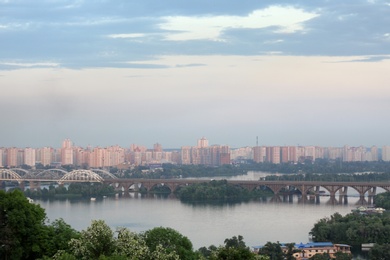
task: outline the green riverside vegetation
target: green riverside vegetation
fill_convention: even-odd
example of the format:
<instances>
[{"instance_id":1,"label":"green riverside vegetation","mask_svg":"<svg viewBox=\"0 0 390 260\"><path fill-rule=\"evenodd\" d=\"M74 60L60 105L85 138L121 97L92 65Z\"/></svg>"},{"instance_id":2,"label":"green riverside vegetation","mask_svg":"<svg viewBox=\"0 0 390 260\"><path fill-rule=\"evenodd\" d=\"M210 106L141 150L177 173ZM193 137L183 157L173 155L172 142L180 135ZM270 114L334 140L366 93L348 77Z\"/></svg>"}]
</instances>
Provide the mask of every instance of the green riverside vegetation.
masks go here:
<instances>
[{"instance_id":1,"label":"green riverside vegetation","mask_svg":"<svg viewBox=\"0 0 390 260\"><path fill-rule=\"evenodd\" d=\"M343 216L338 213L333 214L331 217L321 219L315 224L310 233L315 241L330 241L334 243L343 243L358 247L365 243L375 243L374 248L371 249L369 253L369 259L390 259L390 213L386 212L382 214L376 213L366 214L362 214L358 212L354 212ZM374 200L377 207L382 207L390 211L390 192L386 192L377 195Z\"/></svg>"},{"instance_id":2,"label":"green riverside vegetation","mask_svg":"<svg viewBox=\"0 0 390 260\"><path fill-rule=\"evenodd\" d=\"M258 198L266 196L271 196L273 195L272 191L259 189L251 191L241 187L228 184L226 180L211 180L213 181L202 183L189 185L181 188L176 192L176 196L182 201L189 202L224 202L247 201L251 199Z\"/></svg>"},{"instance_id":3,"label":"green riverside vegetation","mask_svg":"<svg viewBox=\"0 0 390 260\"><path fill-rule=\"evenodd\" d=\"M68 187L61 185L57 186L51 185L47 188L46 187L42 189L32 190L28 189L23 192L27 197L34 198L42 198L57 199L70 198L68 199L75 198L83 198L98 197L114 195L116 190L111 186L99 183L70 183Z\"/></svg>"}]
</instances>

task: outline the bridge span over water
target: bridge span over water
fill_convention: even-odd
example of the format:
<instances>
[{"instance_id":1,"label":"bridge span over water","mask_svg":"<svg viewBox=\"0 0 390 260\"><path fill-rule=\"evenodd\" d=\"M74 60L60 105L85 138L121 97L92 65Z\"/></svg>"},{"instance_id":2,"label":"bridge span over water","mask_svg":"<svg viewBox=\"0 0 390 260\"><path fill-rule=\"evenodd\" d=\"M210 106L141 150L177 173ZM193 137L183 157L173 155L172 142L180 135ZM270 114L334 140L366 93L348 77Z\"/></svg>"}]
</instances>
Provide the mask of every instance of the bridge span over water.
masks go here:
<instances>
[{"instance_id":1,"label":"bridge span over water","mask_svg":"<svg viewBox=\"0 0 390 260\"><path fill-rule=\"evenodd\" d=\"M146 191L150 191L156 187L164 186L168 188L173 192L181 187L197 183L209 182L213 180L195 179L127 179L119 178L112 174L104 170L99 169L81 170L81 169L68 172L62 169L51 169L33 173L19 168L11 169L0 169L0 182L5 181L17 182L22 189L27 182L31 189L36 189L40 187L41 183L54 182L61 185L66 183L79 182L89 182L104 183L112 186L118 191L138 191L142 189ZM374 196L379 188L390 192L390 182L331 182L309 181L290 181L238 180L227 180L228 183L234 185L250 190L259 189L270 189L275 195L292 192L298 192L304 195L320 195L326 192L329 196L334 197L337 195L342 196L346 196L349 190L355 190L361 198Z\"/></svg>"},{"instance_id":2,"label":"bridge span over water","mask_svg":"<svg viewBox=\"0 0 390 260\"><path fill-rule=\"evenodd\" d=\"M360 197L369 196L375 196L378 187L386 191L390 191L390 182L330 182L308 181L266 181L260 180L256 181L246 180L227 180L228 183L234 185L250 190L267 188L272 191L275 195L283 193L287 193L293 191L298 191L303 195L319 195L323 193L323 190L327 191L329 196L333 197L337 194L341 196L346 196L349 189L355 190L359 195ZM104 180L104 183L114 186L117 190L127 191L125 190L136 190L143 188L148 191L158 186L166 186L172 191L174 191L181 187L197 183L209 182L212 180L192 179L117 179L115 180Z\"/></svg>"}]
</instances>

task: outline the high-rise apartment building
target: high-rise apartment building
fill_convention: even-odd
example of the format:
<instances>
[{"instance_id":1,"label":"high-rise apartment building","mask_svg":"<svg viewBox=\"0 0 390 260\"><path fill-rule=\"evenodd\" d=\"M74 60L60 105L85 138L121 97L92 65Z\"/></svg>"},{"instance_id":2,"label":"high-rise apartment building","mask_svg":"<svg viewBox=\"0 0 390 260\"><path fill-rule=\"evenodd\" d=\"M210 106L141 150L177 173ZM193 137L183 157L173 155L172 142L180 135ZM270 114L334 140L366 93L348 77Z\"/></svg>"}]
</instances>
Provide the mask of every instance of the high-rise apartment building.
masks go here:
<instances>
[{"instance_id":1,"label":"high-rise apartment building","mask_svg":"<svg viewBox=\"0 0 390 260\"><path fill-rule=\"evenodd\" d=\"M155 152L162 152L163 151L162 146L161 144L157 143L155 145L154 143L153 150Z\"/></svg>"},{"instance_id":2,"label":"high-rise apartment building","mask_svg":"<svg viewBox=\"0 0 390 260\"><path fill-rule=\"evenodd\" d=\"M205 137L202 137L202 138L198 140L197 145L198 148L205 148L209 146L209 142L208 141Z\"/></svg>"},{"instance_id":3,"label":"high-rise apartment building","mask_svg":"<svg viewBox=\"0 0 390 260\"><path fill-rule=\"evenodd\" d=\"M65 139L62 144L61 153L61 164L64 165L73 165L74 158L73 157L73 152L72 143L70 139Z\"/></svg>"},{"instance_id":4,"label":"high-rise apartment building","mask_svg":"<svg viewBox=\"0 0 390 260\"><path fill-rule=\"evenodd\" d=\"M20 162L18 162L18 157L19 149L15 147L11 147L13 148L9 148L6 150L7 156L7 161L6 165L9 167L16 167L20 165Z\"/></svg>"},{"instance_id":5,"label":"high-rise apartment building","mask_svg":"<svg viewBox=\"0 0 390 260\"><path fill-rule=\"evenodd\" d=\"M382 149L382 160L385 161L390 161L390 146L383 146Z\"/></svg>"},{"instance_id":6,"label":"high-rise apartment building","mask_svg":"<svg viewBox=\"0 0 390 260\"><path fill-rule=\"evenodd\" d=\"M281 156L280 161L281 159L281 163L288 163L289 161L289 151L288 147L285 146L280 148Z\"/></svg>"},{"instance_id":7,"label":"high-rise apartment building","mask_svg":"<svg viewBox=\"0 0 390 260\"><path fill-rule=\"evenodd\" d=\"M186 165L192 164L191 163L191 147L189 146L185 146L181 147L181 164Z\"/></svg>"},{"instance_id":8,"label":"high-rise apartment building","mask_svg":"<svg viewBox=\"0 0 390 260\"><path fill-rule=\"evenodd\" d=\"M0 167L4 167L6 162L5 149L1 148L0 149Z\"/></svg>"},{"instance_id":9,"label":"high-rise apartment building","mask_svg":"<svg viewBox=\"0 0 390 260\"><path fill-rule=\"evenodd\" d=\"M243 147L241 148L233 149L230 151L230 155L232 160L243 159L254 159L254 147Z\"/></svg>"},{"instance_id":10,"label":"high-rise apartment building","mask_svg":"<svg viewBox=\"0 0 390 260\"><path fill-rule=\"evenodd\" d=\"M259 163L265 162L266 158L266 148L262 146L257 146L253 148L253 158L254 162Z\"/></svg>"},{"instance_id":11,"label":"high-rise apartment building","mask_svg":"<svg viewBox=\"0 0 390 260\"><path fill-rule=\"evenodd\" d=\"M379 155L378 148L376 146L372 146L370 150L371 154L371 161L378 161L379 159Z\"/></svg>"},{"instance_id":12,"label":"high-rise apartment building","mask_svg":"<svg viewBox=\"0 0 390 260\"><path fill-rule=\"evenodd\" d=\"M36 161L36 150L32 148L25 148L24 151L24 164L33 167L35 167Z\"/></svg>"},{"instance_id":13,"label":"high-rise apartment building","mask_svg":"<svg viewBox=\"0 0 390 260\"><path fill-rule=\"evenodd\" d=\"M289 162L292 162L297 163L298 161L297 151L297 147L295 146L288 146L288 150Z\"/></svg>"},{"instance_id":14,"label":"high-rise apartment building","mask_svg":"<svg viewBox=\"0 0 390 260\"><path fill-rule=\"evenodd\" d=\"M53 161L54 163L54 149L50 147L42 147L44 148L37 149L37 161L38 161L44 166L50 165Z\"/></svg>"},{"instance_id":15,"label":"high-rise apartment building","mask_svg":"<svg viewBox=\"0 0 390 260\"><path fill-rule=\"evenodd\" d=\"M208 141L204 137L198 141L198 145L195 147L183 146L181 149L181 164L185 164L204 165L216 166L224 164L230 164L231 157L230 156L230 146L222 146L218 145L208 146Z\"/></svg>"}]
</instances>

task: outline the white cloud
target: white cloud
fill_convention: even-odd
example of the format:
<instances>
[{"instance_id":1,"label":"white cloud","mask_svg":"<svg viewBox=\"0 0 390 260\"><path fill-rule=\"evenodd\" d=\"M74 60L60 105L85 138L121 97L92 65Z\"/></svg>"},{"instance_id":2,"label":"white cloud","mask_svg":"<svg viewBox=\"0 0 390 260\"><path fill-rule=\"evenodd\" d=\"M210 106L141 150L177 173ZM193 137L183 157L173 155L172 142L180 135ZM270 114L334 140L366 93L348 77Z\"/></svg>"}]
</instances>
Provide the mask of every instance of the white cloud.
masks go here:
<instances>
[{"instance_id":1,"label":"white cloud","mask_svg":"<svg viewBox=\"0 0 390 260\"><path fill-rule=\"evenodd\" d=\"M112 34L108 35L109 38L113 38L115 39L120 38L124 39L129 38L141 38L146 36L146 34L140 33L131 33L129 34Z\"/></svg>"},{"instance_id":2,"label":"white cloud","mask_svg":"<svg viewBox=\"0 0 390 260\"><path fill-rule=\"evenodd\" d=\"M256 10L246 16L204 16L200 17L176 16L162 17L166 21L160 24L160 28L171 32L166 35L166 39L174 41L195 40L211 40L218 41L223 40L221 36L224 30L231 29L258 29L270 27L277 27L274 32L277 33L292 33L304 30L302 23L318 16L320 14L307 12L303 10L292 7L276 6L273 6L260 10Z\"/></svg>"},{"instance_id":3,"label":"white cloud","mask_svg":"<svg viewBox=\"0 0 390 260\"><path fill-rule=\"evenodd\" d=\"M278 40L272 40L262 42L265 44L276 44L284 42L284 40L280 39L276 39Z\"/></svg>"},{"instance_id":4,"label":"white cloud","mask_svg":"<svg viewBox=\"0 0 390 260\"><path fill-rule=\"evenodd\" d=\"M49 62L44 62L28 63L10 62L0 62L0 65L12 66L19 67L23 67L27 68L34 67L57 67L61 64L57 63Z\"/></svg>"}]
</instances>

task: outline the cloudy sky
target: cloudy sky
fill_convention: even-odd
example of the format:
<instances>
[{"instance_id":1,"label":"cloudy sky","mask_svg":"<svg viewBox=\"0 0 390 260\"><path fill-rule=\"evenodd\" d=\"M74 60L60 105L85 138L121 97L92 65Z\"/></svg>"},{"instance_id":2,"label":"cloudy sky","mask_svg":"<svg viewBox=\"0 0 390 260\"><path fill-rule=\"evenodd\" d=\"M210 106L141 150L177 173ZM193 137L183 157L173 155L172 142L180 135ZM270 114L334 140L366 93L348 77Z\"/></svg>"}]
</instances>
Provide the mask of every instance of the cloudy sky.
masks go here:
<instances>
[{"instance_id":1,"label":"cloudy sky","mask_svg":"<svg viewBox=\"0 0 390 260\"><path fill-rule=\"evenodd\" d=\"M169 0L165 1L137 0L93 1L73 0L0 0L0 147L37 147L48 146L59 147L63 139L70 138L77 145L107 146L116 144L126 147L133 143L150 146L159 141L166 148L177 148L184 145L195 145L197 139L205 136L211 144L227 144L233 147L254 146L258 135L260 145L314 145L327 146L390 145L390 0L253 1L200 0L196 1Z\"/></svg>"}]
</instances>

